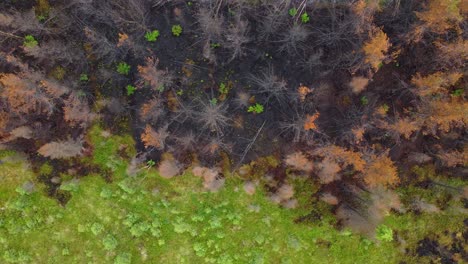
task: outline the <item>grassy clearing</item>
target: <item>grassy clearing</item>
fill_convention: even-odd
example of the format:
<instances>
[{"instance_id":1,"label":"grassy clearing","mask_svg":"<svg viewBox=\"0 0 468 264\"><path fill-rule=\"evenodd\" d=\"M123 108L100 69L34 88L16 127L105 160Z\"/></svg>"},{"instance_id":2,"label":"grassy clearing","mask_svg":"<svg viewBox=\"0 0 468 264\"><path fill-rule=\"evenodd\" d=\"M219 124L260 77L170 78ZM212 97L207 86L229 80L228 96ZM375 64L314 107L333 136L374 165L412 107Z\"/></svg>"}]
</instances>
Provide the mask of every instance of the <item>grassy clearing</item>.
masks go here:
<instances>
[{"instance_id":1,"label":"grassy clearing","mask_svg":"<svg viewBox=\"0 0 468 264\"><path fill-rule=\"evenodd\" d=\"M296 209L284 209L270 202L264 192L259 189L251 196L243 191L243 182L235 177L228 177L225 187L216 193L205 192L200 179L188 173L172 179L163 179L152 169L144 169L135 177L124 177L127 161L119 156L123 144L132 146L126 137L104 136L98 127L93 127L90 138L95 147L94 156L85 160L111 170L114 175L112 183L106 183L101 175L90 175L63 183L62 190L71 192L72 197L65 207L60 206L56 201L44 195L41 185L37 183L34 191L29 192L20 186L34 178L24 160L10 159L0 165L2 185L0 220L0 262L13 263L380 263L396 263L404 257L396 242L375 242L348 231L338 231L333 226L333 218L324 210L323 220L318 223L295 224L294 220L312 208L306 203L310 200L301 189L309 183L299 180L295 181L300 206ZM386 224L406 237L408 243L414 243L436 229L462 230L462 218L454 210L439 214L416 216L409 214L400 216L392 215L386 218ZM16 155L12 152L1 154L2 159ZM125 155L135 153L129 146Z\"/></svg>"}]
</instances>

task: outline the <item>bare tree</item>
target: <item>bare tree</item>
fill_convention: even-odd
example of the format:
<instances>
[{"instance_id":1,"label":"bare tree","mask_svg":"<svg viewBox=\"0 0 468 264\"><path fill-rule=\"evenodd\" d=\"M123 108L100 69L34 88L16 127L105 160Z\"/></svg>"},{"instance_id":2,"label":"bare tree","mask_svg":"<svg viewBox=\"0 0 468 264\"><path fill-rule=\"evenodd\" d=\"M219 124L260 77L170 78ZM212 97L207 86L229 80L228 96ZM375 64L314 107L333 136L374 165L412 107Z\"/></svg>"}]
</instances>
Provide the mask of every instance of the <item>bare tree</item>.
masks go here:
<instances>
[{"instance_id":1,"label":"bare tree","mask_svg":"<svg viewBox=\"0 0 468 264\"><path fill-rule=\"evenodd\" d=\"M255 75L251 75L248 80L253 83L256 88L256 93L261 94L266 96L266 102L269 103L273 99L277 101L278 103L282 104L286 101L288 93L287 88L287 84L285 80L277 76L274 71L271 65L267 68Z\"/></svg>"},{"instance_id":2,"label":"bare tree","mask_svg":"<svg viewBox=\"0 0 468 264\"><path fill-rule=\"evenodd\" d=\"M228 126L230 118L227 115L227 105L221 102L221 103L206 102L200 99L199 102L199 110L195 114L196 120L202 125L202 129L217 133L218 135L222 135L224 128Z\"/></svg>"},{"instance_id":3,"label":"bare tree","mask_svg":"<svg viewBox=\"0 0 468 264\"><path fill-rule=\"evenodd\" d=\"M248 35L249 31L249 27L248 20L243 19L242 15L239 12L234 18L234 22L230 25L225 36L226 40L224 44L225 47L231 50L232 55L230 61L240 57L245 53L245 49L244 45L250 41L250 37Z\"/></svg>"}]
</instances>

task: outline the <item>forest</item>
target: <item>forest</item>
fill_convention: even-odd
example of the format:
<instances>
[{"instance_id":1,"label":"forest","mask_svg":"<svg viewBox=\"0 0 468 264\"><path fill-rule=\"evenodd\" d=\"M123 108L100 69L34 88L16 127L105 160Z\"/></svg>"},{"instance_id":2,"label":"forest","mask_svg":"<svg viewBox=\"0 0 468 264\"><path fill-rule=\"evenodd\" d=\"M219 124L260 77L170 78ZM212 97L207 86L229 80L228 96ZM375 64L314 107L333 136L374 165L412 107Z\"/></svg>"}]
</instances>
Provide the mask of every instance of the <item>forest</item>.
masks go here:
<instances>
[{"instance_id":1,"label":"forest","mask_svg":"<svg viewBox=\"0 0 468 264\"><path fill-rule=\"evenodd\" d=\"M468 0L43 0L1 0L0 5L0 263L285 263L416 263L468 263L468 100Z\"/></svg>"}]
</instances>

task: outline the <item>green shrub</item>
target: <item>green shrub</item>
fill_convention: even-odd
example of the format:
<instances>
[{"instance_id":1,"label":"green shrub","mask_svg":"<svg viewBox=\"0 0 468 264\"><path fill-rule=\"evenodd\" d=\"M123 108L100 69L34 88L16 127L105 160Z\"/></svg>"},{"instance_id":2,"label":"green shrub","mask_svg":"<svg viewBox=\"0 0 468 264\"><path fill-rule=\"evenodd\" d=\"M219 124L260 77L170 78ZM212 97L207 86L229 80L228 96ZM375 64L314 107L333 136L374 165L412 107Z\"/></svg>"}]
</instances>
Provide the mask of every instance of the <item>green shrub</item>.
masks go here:
<instances>
[{"instance_id":1,"label":"green shrub","mask_svg":"<svg viewBox=\"0 0 468 264\"><path fill-rule=\"evenodd\" d=\"M30 35L26 35L24 38L23 45L26 47L30 48L34 47L38 45L38 41L33 37L35 36Z\"/></svg>"},{"instance_id":2,"label":"green shrub","mask_svg":"<svg viewBox=\"0 0 468 264\"><path fill-rule=\"evenodd\" d=\"M87 74L81 74L80 77L80 81L85 82L87 82L89 79Z\"/></svg>"},{"instance_id":3,"label":"green shrub","mask_svg":"<svg viewBox=\"0 0 468 264\"><path fill-rule=\"evenodd\" d=\"M264 109L263 105L262 105L258 103L254 104L256 105L249 106L248 111L249 113L254 112L252 113L258 114L262 113L264 110Z\"/></svg>"},{"instance_id":4,"label":"green shrub","mask_svg":"<svg viewBox=\"0 0 468 264\"><path fill-rule=\"evenodd\" d=\"M180 36L183 30L181 26L179 25L173 25L172 28L172 33L173 35L178 37L179 36Z\"/></svg>"},{"instance_id":5,"label":"green shrub","mask_svg":"<svg viewBox=\"0 0 468 264\"><path fill-rule=\"evenodd\" d=\"M122 75L128 75L130 71L131 67L131 66L124 62L120 62L117 66L117 72Z\"/></svg>"},{"instance_id":6,"label":"green shrub","mask_svg":"<svg viewBox=\"0 0 468 264\"><path fill-rule=\"evenodd\" d=\"M132 257L130 253L123 252L125 253L121 253L118 255L117 256L114 261L114 264L130 264L131 262Z\"/></svg>"},{"instance_id":7,"label":"green shrub","mask_svg":"<svg viewBox=\"0 0 468 264\"><path fill-rule=\"evenodd\" d=\"M113 236L109 234L102 240L103 245L106 250L111 251L115 249L117 247L118 243L117 239Z\"/></svg>"},{"instance_id":8,"label":"green shrub","mask_svg":"<svg viewBox=\"0 0 468 264\"><path fill-rule=\"evenodd\" d=\"M150 32L147 32L145 35L145 39L149 42L156 42L160 34L158 30L154 30Z\"/></svg>"},{"instance_id":9,"label":"green shrub","mask_svg":"<svg viewBox=\"0 0 468 264\"><path fill-rule=\"evenodd\" d=\"M302 23L307 23L310 21L310 17L309 16L306 12L301 15L301 19Z\"/></svg>"},{"instance_id":10,"label":"green shrub","mask_svg":"<svg viewBox=\"0 0 468 264\"><path fill-rule=\"evenodd\" d=\"M104 230L104 226L102 224L98 223L93 223L91 227L91 231L94 235L98 235L99 234Z\"/></svg>"},{"instance_id":11,"label":"green shrub","mask_svg":"<svg viewBox=\"0 0 468 264\"><path fill-rule=\"evenodd\" d=\"M366 96L362 96L360 100L362 105L364 106L368 105L369 101L367 97Z\"/></svg>"},{"instance_id":12,"label":"green shrub","mask_svg":"<svg viewBox=\"0 0 468 264\"><path fill-rule=\"evenodd\" d=\"M389 242L393 241L393 230L389 227L385 225L379 225L376 230L376 238L380 240L380 241L384 241Z\"/></svg>"},{"instance_id":13,"label":"green shrub","mask_svg":"<svg viewBox=\"0 0 468 264\"><path fill-rule=\"evenodd\" d=\"M127 95L129 96L133 95L136 90L136 87L131 85L127 85L126 87Z\"/></svg>"},{"instance_id":14,"label":"green shrub","mask_svg":"<svg viewBox=\"0 0 468 264\"><path fill-rule=\"evenodd\" d=\"M227 84L221 83L219 87L219 89L218 89L221 94L227 94L229 90L227 86L225 85Z\"/></svg>"},{"instance_id":15,"label":"green shrub","mask_svg":"<svg viewBox=\"0 0 468 264\"><path fill-rule=\"evenodd\" d=\"M289 14L289 15L293 17L297 15L298 11L296 8L291 8L291 10L290 8L288 12Z\"/></svg>"},{"instance_id":16,"label":"green shrub","mask_svg":"<svg viewBox=\"0 0 468 264\"><path fill-rule=\"evenodd\" d=\"M48 163L44 163L39 169L39 175L47 176L52 174L53 170L53 167Z\"/></svg>"}]
</instances>

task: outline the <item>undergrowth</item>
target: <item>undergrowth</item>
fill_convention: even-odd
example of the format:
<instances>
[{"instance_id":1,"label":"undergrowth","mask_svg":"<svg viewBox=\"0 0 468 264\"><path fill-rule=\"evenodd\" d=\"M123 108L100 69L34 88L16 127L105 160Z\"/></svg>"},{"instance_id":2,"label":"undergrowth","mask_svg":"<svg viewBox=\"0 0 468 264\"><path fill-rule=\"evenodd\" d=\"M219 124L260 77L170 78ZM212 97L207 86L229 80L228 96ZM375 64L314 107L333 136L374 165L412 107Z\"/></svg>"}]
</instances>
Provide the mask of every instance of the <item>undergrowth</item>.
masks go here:
<instances>
[{"instance_id":1,"label":"undergrowth","mask_svg":"<svg viewBox=\"0 0 468 264\"><path fill-rule=\"evenodd\" d=\"M121 157L123 147L128 143L127 154L134 154L130 138L110 135L98 126L91 128L89 140L94 146L94 156L82 160L112 170L112 182L106 182L101 175L93 174L80 178L64 177L72 179L61 184L61 189L71 193L72 197L65 206L60 206L57 201L44 195L44 186L36 182L27 162L13 152L1 152L0 176L1 184L0 204L2 208L0 222L0 245L2 262L11 263L247 263L377 263L384 260L388 263L395 263L405 258L391 239L381 241L369 239L345 230L340 231L335 228L333 217L320 202L314 201L322 220L300 222L294 221L313 209L311 205L315 198L301 189L313 187L312 182L298 178L291 182L297 187L296 196L300 205L295 209L286 209L273 204L260 187L252 196L244 192L242 180L233 175L228 177L225 185L220 191L213 193L204 190L200 179L188 173L171 179L164 179L152 168L144 168L134 177L125 176L125 170L129 162ZM440 214L423 214L416 217L412 214L392 215L386 218L385 225L397 233L403 234L408 244L414 244L429 233L444 229L463 230L463 216L452 209ZM25 187L27 182L34 182L34 188Z\"/></svg>"}]
</instances>

